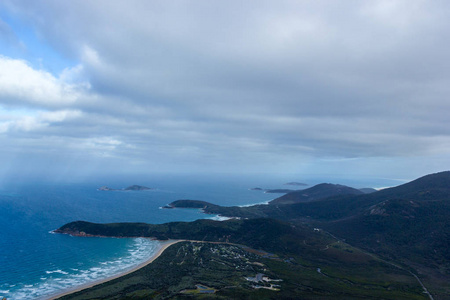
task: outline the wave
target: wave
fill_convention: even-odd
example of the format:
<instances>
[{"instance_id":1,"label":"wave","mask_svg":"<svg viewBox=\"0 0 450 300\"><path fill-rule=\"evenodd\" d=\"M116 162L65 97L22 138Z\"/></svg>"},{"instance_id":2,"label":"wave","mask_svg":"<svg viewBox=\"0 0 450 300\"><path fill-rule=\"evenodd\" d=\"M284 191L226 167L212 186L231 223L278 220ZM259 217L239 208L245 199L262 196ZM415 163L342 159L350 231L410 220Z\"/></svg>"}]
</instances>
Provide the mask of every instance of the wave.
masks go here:
<instances>
[{"instance_id":1,"label":"wave","mask_svg":"<svg viewBox=\"0 0 450 300\"><path fill-rule=\"evenodd\" d=\"M0 290L0 295L9 299L34 299L52 295L63 291L73 289L79 286L105 279L123 273L144 262L154 255L159 248L160 242L144 238L135 238L128 247L126 255L109 261L98 262L97 264L85 269L79 268L80 269L70 268L66 270L56 269L58 270L45 271L49 278L41 278L41 281L33 284L18 286L14 291L8 290Z\"/></svg>"},{"instance_id":2,"label":"wave","mask_svg":"<svg viewBox=\"0 0 450 300\"><path fill-rule=\"evenodd\" d=\"M237 207L249 207L257 205L268 205L270 201L271 201L273 200L269 200L267 201L266 201L258 203L248 204L244 205L240 205Z\"/></svg>"},{"instance_id":3,"label":"wave","mask_svg":"<svg viewBox=\"0 0 450 300\"><path fill-rule=\"evenodd\" d=\"M210 218L209 219L217 221L225 221L231 219L232 219L232 218L219 215L215 216Z\"/></svg>"},{"instance_id":4,"label":"wave","mask_svg":"<svg viewBox=\"0 0 450 300\"><path fill-rule=\"evenodd\" d=\"M53 271L46 271L46 274L50 274L57 273L65 275L69 274L70 273L60 270L55 270Z\"/></svg>"}]
</instances>

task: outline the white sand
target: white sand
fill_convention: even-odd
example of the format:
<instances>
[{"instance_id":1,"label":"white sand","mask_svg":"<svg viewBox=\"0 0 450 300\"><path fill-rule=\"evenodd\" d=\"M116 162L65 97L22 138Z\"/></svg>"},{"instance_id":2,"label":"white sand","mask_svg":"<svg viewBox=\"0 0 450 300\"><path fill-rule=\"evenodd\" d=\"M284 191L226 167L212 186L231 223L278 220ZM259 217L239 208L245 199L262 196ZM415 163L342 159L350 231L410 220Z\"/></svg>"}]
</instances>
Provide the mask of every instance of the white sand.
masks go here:
<instances>
[{"instance_id":1,"label":"white sand","mask_svg":"<svg viewBox=\"0 0 450 300\"><path fill-rule=\"evenodd\" d=\"M185 240L170 240L162 243L159 250L151 257L146 261L131 269L123 273L118 274L111 277L93 282L88 283L77 287L66 290L57 294L51 296L46 299L57 299L64 296L84 290L109 281L126 275L136 271L139 269L144 267L153 262L157 258L170 246L179 242L183 241Z\"/></svg>"}]
</instances>

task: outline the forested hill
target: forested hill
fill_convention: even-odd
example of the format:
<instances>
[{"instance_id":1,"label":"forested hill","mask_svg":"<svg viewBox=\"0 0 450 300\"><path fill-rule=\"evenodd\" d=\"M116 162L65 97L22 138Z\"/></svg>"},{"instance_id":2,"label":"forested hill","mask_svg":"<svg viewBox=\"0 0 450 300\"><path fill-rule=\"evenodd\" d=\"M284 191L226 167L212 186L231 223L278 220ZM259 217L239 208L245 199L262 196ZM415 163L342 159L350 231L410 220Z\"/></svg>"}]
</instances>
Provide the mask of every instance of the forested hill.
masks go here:
<instances>
[{"instance_id":1,"label":"forested hill","mask_svg":"<svg viewBox=\"0 0 450 300\"><path fill-rule=\"evenodd\" d=\"M361 191L344 185L326 183L322 183L307 189L290 192L280 197L269 202L269 204L290 204L303 202L307 202L315 200L323 199L328 197L340 195L358 195L365 194Z\"/></svg>"},{"instance_id":2,"label":"forested hill","mask_svg":"<svg viewBox=\"0 0 450 300\"><path fill-rule=\"evenodd\" d=\"M210 220L200 220L192 222L178 222L156 225L134 223L96 224L78 221L63 226L57 232L83 236L95 235L118 236L150 236L162 239L188 239L192 241L173 245L151 264L133 273L92 288L64 297L64 299L179 299L183 298L206 299L348 299L409 299L426 300L422 289L413 275L403 268L394 267L390 264L337 240L325 232L301 225L295 225L271 219L251 219L247 220L230 220L222 222ZM214 294L199 294L199 285L208 287ZM255 281L255 276L261 278L266 275L276 280L272 282ZM203 243L210 240L214 243Z\"/></svg>"},{"instance_id":3,"label":"forested hill","mask_svg":"<svg viewBox=\"0 0 450 300\"><path fill-rule=\"evenodd\" d=\"M299 225L294 225L277 220L265 219L231 220L221 222L205 219L189 222L174 222L162 224L130 223L119 223L99 224L81 221L78 221L67 224L56 230L54 232L79 236L127 237L148 237L155 238L159 240L178 239L234 243L241 244L268 251L275 251L279 253L295 253L303 240L307 239L309 244L318 244L325 245L335 240L328 236L314 232L310 227Z\"/></svg>"},{"instance_id":4,"label":"forested hill","mask_svg":"<svg viewBox=\"0 0 450 300\"><path fill-rule=\"evenodd\" d=\"M194 200L179 200L174 202L169 205L171 207L184 208L202 208L205 213L216 214L220 214L224 216L245 218L268 217L283 220L290 220L303 219L307 218L312 221L316 221L325 222L351 218L365 214L371 210L372 206L382 203L388 200L401 199L417 201L444 201L450 199L450 171L428 175L408 183L395 187L386 189L369 194L365 194L355 189L339 185L321 184L305 190L297 192L292 192L274 200L268 205L256 205L248 207L224 207L204 201ZM317 195L317 198L311 199L306 202L302 202L306 197L300 193L309 193L313 195ZM283 199L290 199L285 202ZM287 202L297 202L285 204ZM320 198L318 195L324 195Z\"/></svg>"},{"instance_id":5,"label":"forested hill","mask_svg":"<svg viewBox=\"0 0 450 300\"><path fill-rule=\"evenodd\" d=\"M345 238L353 244L394 260L408 264L427 272L435 272L436 280L450 280L450 172L443 172L426 176L401 186L380 191L358 199L365 208L351 217L330 222L323 222L322 227L337 235Z\"/></svg>"},{"instance_id":6,"label":"forested hill","mask_svg":"<svg viewBox=\"0 0 450 300\"><path fill-rule=\"evenodd\" d=\"M312 236L312 227L320 228L352 244L412 270L420 276L428 286L431 286L437 299L450 299L450 171L428 175L400 186L368 194L343 194L296 203L284 204L275 201L268 205L257 205L249 207L225 207L198 200L179 200L170 204L170 208L200 208L207 213L244 218L240 220L230 220L223 222L208 220L200 220L188 223L179 222L157 225L137 223L105 224L95 224L84 222L74 222L61 227L57 232L80 235L123 236L146 236L161 239L189 239L237 243L280 253L303 253L304 249L302 243L322 244L327 235ZM315 259L320 259L321 251L329 248L325 247L320 251L315 250ZM320 185L312 188L328 187L328 185ZM337 191L335 186L330 189Z\"/></svg>"}]
</instances>

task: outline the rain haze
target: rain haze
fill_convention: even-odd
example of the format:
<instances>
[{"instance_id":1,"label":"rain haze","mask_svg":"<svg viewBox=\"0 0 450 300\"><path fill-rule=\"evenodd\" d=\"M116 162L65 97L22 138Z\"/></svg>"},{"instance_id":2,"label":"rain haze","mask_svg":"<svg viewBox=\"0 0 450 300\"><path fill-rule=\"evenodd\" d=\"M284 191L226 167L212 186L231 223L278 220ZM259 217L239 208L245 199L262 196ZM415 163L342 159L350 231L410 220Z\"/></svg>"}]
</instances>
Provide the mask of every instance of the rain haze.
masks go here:
<instances>
[{"instance_id":1,"label":"rain haze","mask_svg":"<svg viewBox=\"0 0 450 300\"><path fill-rule=\"evenodd\" d=\"M41 175L52 177L84 177L111 174L184 173L295 174L299 176L320 174L400 178L408 180L430 173L449 169L450 161L450 44L450 1L94 1L42 1L4 0L0 5L0 179L19 174Z\"/></svg>"}]
</instances>

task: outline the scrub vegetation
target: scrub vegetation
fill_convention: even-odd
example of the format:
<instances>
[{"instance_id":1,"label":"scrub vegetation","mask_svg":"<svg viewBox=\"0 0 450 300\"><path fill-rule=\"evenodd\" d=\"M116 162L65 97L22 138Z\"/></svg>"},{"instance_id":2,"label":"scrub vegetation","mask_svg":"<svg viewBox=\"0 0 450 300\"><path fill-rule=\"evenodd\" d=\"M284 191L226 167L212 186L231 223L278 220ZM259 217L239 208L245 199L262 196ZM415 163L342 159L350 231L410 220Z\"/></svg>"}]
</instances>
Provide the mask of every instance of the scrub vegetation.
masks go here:
<instances>
[{"instance_id":1,"label":"scrub vegetation","mask_svg":"<svg viewBox=\"0 0 450 300\"><path fill-rule=\"evenodd\" d=\"M180 200L169 205L174 208L201 208L207 213L219 213L240 218L221 222L210 220L199 220L192 222L176 222L156 225L140 223L97 224L79 221L64 225L57 232L81 236L150 237L162 240L179 239L192 241L173 245L151 264L134 273L77 294L84 299L113 299L118 295L135 299L152 297L161 298L205 297L255 299L290 299L294 298L315 299L429 299L431 293L435 299L450 299L450 203L450 171L426 176L401 186L367 194L358 193L329 195L336 187L342 192L342 186L327 187L325 198L304 200L305 189L298 203L295 196L281 197L270 204L250 207L223 207L198 200ZM263 276L277 281L251 281Z\"/></svg>"}]
</instances>

